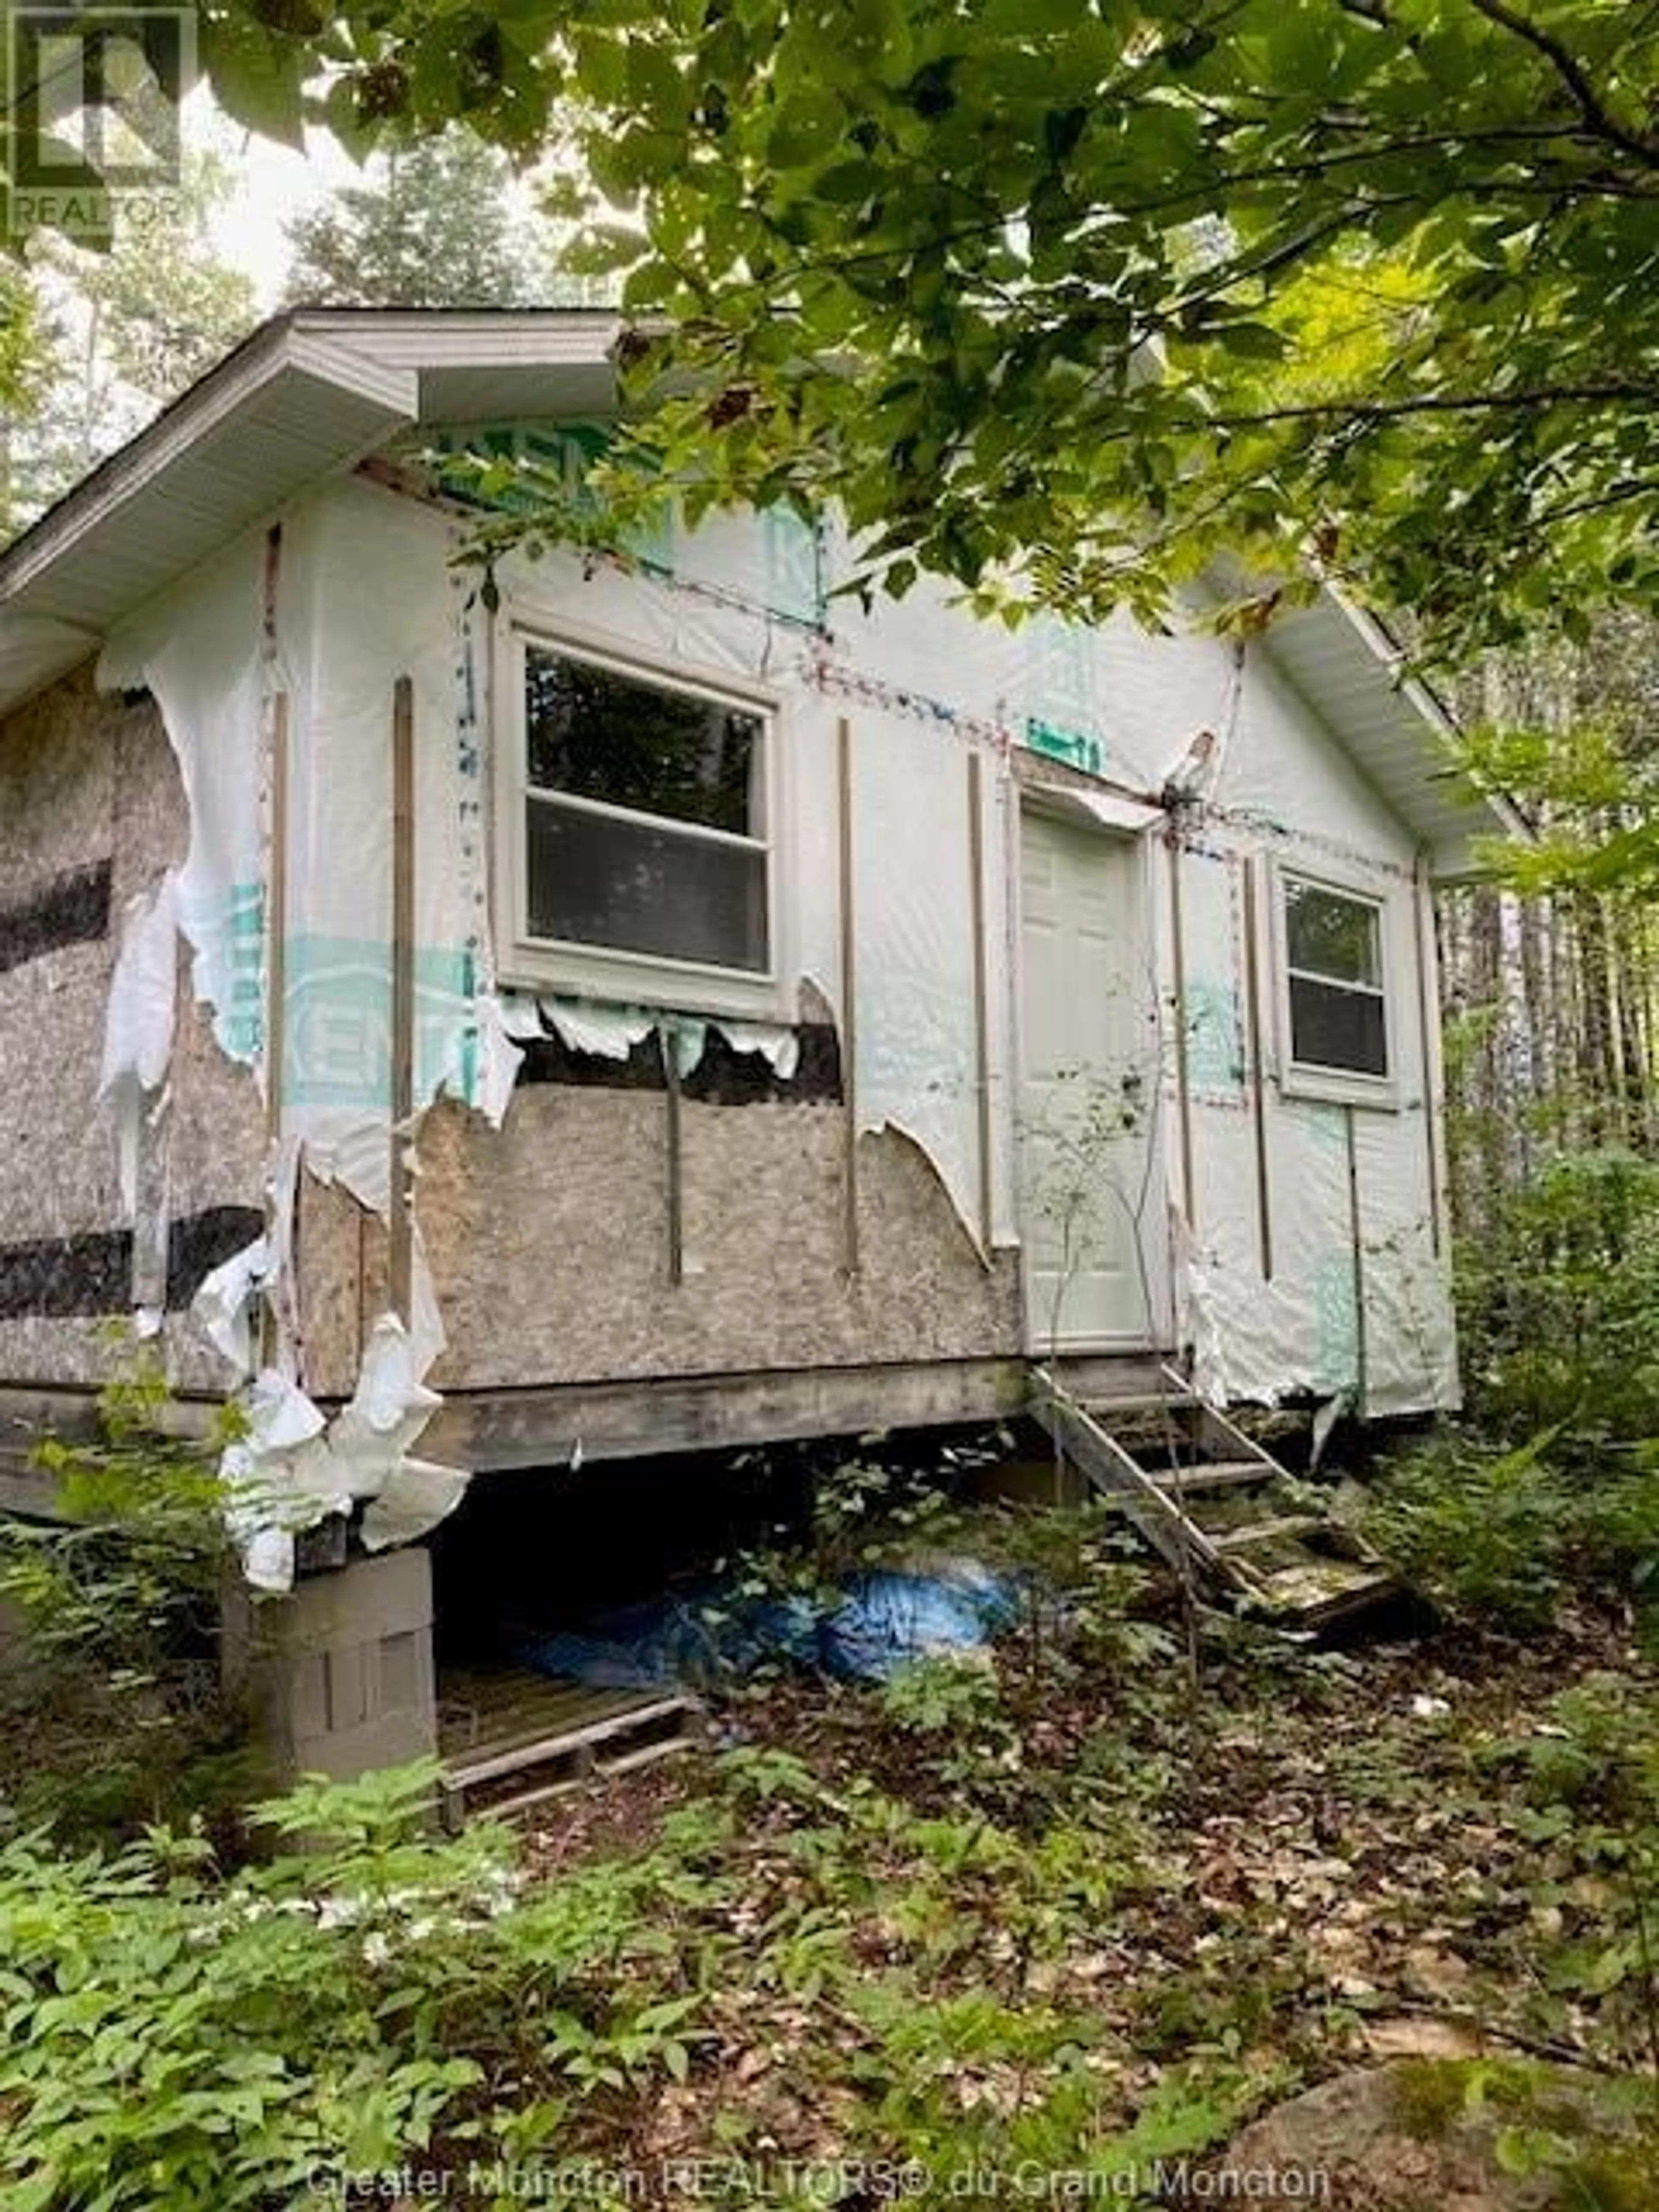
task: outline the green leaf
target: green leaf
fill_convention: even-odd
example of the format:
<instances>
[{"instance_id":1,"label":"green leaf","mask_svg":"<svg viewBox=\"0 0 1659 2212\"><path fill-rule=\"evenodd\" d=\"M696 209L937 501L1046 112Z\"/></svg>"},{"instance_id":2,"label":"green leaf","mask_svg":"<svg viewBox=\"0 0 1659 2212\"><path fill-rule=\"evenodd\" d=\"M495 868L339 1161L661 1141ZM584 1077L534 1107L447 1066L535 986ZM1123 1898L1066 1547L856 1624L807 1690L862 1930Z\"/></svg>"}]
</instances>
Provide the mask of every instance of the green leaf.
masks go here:
<instances>
[{"instance_id":1,"label":"green leaf","mask_svg":"<svg viewBox=\"0 0 1659 2212\"><path fill-rule=\"evenodd\" d=\"M199 25L202 59L218 104L235 122L303 152L304 149L304 49L301 43L287 40L246 16L204 16Z\"/></svg>"}]
</instances>

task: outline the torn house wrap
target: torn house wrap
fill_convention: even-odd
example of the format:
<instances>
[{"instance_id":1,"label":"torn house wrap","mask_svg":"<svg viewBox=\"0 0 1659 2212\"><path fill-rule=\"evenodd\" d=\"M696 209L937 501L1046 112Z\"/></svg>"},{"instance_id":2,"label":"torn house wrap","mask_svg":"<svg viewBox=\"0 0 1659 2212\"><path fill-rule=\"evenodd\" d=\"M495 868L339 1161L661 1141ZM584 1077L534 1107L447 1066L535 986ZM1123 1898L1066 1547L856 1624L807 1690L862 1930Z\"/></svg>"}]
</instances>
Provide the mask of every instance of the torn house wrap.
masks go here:
<instances>
[{"instance_id":1,"label":"torn house wrap","mask_svg":"<svg viewBox=\"0 0 1659 2212\"><path fill-rule=\"evenodd\" d=\"M443 1345L441 1313L416 1232L411 1312L373 1322L351 1403L330 1423L307 1397L286 1336L261 1370L261 1302L283 1313L295 1190L304 1169L386 1217L392 1205L392 687L410 679L415 729L413 1117L404 1135L418 1167L422 1116L441 1094L501 1124L529 1040L552 1033L580 1053L623 1057L655 1026L670 1033L682 1074L697 1067L710 1032L793 1074L804 982L856 1030L849 1084L860 1129L901 1131L929 1161L967 1236L994 1249L1018 1243L1020 1173L1018 753L1041 756L1095 788L1099 830L1162 849L1161 787L1202 731L1222 731L1180 831L1192 852L1181 994L1164 915L1154 913L1152 995L1163 1019L1156 1169L1173 1203L1193 1206L1176 1240L1175 1301L1218 1395L1361 1391L1374 1412L1444 1403L1453 1389L1443 1272L1430 1245L1424 1115L1430 1060L1398 992L1396 1102L1357 1120L1365 1373L1359 1369L1346 1164L1330 1107L1288 1095L1271 1008L1257 1066L1243 1048L1242 860L1262 862L1257 930L1270 968L1273 868L1340 866L1408 916L1413 846L1261 650L1203 635L1149 639L1126 621L1090 631L1044 617L1013 631L974 622L930 585L867 613L799 580L770 518L719 518L635 568L560 552L501 562L498 611L483 607L453 516L359 479L309 492L283 516L276 574L265 532L253 532L126 623L101 655L100 682L155 694L190 806L190 850L177 873L128 916L109 1007L104 1080L124 1142L164 1094L172 1034L172 936L182 933L218 1048L274 1092L266 1234L203 1284L198 1318L250 1395L251 1431L228 1472L251 1575L276 1588L292 1573L293 1530L345 1503L363 1506L366 1541L410 1541L452 1507L466 1478L413 1455L438 1398L426 1379ZM489 919L490 725L504 624L571 633L648 665L727 674L776 698L775 1006L750 1018L648 1006L498 981ZM288 702L281 1068L268 1066L272 701ZM844 1009L836 743L850 727L854 1008ZM1275 1264L1262 1273L1247 1087L1263 1085ZM1182 1192L1176 1157L1176 997L1184 1006L1194 1190ZM975 1024L975 921L981 931L983 1030ZM1150 1206L1143 1234L1168 1239L1168 1209Z\"/></svg>"}]
</instances>

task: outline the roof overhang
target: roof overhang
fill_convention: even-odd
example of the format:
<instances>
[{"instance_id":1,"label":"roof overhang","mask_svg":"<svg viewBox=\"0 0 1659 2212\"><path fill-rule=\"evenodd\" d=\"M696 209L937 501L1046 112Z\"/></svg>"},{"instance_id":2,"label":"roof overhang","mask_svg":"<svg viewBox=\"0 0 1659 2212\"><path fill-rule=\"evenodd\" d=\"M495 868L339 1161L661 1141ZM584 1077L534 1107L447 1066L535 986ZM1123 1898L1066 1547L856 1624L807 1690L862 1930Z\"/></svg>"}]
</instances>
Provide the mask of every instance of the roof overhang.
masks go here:
<instances>
[{"instance_id":1,"label":"roof overhang","mask_svg":"<svg viewBox=\"0 0 1659 2212\"><path fill-rule=\"evenodd\" d=\"M0 553L0 713L6 712L93 654L118 624L248 528L274 517L307 485L343 471L423 421L479 421L532 407L538 383L557 377L556 412L605 408L615 392L610 356L618 323L612 314L298 309L264 326Z\"/></svg>"},{"instance_id":2,"label":"roof overhang","mask_svg":"<svg viewBox=\"0 0 1659 2212\"><path fill-rule=\"evenodd\" d=\"M297 308L264 326L0 554L0 714L94 654L117 625L247 529L277 516L295 495L422 426L605 415L616 403L613 349L621 325L615 313L597 311ZM1267 648L1278 668L1425 849L1437 876L1471 873L1477 839L1526 831L1515 809L1463 780L1453 758L1451 719L1425 686L1410 677L1385 630L1329 587L1313 604L1283 612L1267 632Z\"/></svg>"},{"instance_id":3,"label":"roof overhang","mask_svg":"<svg viewBox=\"0 0 1659 2212\"><path fill-rule=\"evenodd\" d=\"M1382 799L1415 836L1437 881L1460 880L1481 872L1480 841L1531 835L1522 815L1503 793L1479 789L1458 761L1456 722L1431 688L1410 672L1406 656L1382 624L1328 583L1312 603L1279 614L1265 633L1269 655L1282 676L1325 724Z\"/></svg>"}]
</instances>

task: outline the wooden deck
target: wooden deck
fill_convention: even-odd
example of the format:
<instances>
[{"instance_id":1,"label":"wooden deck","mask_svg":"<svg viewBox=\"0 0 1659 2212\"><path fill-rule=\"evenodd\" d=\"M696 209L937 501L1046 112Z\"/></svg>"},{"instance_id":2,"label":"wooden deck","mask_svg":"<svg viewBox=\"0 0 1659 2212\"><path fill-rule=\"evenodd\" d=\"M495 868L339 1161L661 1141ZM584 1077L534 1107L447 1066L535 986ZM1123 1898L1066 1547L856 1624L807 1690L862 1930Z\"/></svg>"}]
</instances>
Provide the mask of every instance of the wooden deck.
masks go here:
<instances>
[{"instance_id":1,"label":"wooden deck","mask_svg":"<svg viewBox=\"0 0 1659 2212\"><path fill-rule=\"evenodd\" d=\"M458 1827L468 1813L483 1810L507 1816L544 1802L595 1778L617 1774L695 1745L701 1738L701 1711L695 1699L676 1689L599 1689L518 1668L444 1671L439 1680L439 1749L444 1771L445 1824Z\"/></svg>"}]
</instances>

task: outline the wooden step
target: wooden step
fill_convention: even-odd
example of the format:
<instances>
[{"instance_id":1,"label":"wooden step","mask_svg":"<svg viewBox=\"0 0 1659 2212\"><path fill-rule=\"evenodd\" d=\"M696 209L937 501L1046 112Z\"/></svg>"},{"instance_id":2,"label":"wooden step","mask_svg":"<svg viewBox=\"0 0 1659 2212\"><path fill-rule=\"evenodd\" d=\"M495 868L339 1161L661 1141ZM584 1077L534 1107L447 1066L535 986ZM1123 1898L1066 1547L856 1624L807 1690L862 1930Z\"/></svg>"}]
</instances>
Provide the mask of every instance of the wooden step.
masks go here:
<instances>
[{"instance_id":1,"label":"wooden step","mask_svg":"<svg viewBox=\"0 0 1659 2212\"><path fill-rule=\"evenodd\" d=\"M1119 1404L1150 1395L1162 1396L1170 1380L1162 1363L1153 1357L1101 1354L1062 1354L1058 1363L1042 1363L1054 1376L1060 1389L1075 1401L1093 1401Z\"/></svg>"},{"instance_id":2,"label":"wooden step","mask_svg":"<svg viewBox=\"0 0 1659 2212\"><path fill-rule=\"evenodd\" d=\"M1302 1515L1249 1523L1227 1532L1212 1534L1210 1540L1218 1551L1227 1553L1246 1550L1257 1545L1282 1540L1302 1540L1312 1534L1328 1531L1332 1525L1323 1516Z\"/></svg>"},{"instance_id":3,"label":"wooden step","mask_svg":"<svg viewBox=\"0 0 1659 2212\"><path fill-rule=\"evenodd\" d=\"M1152 1481L1168 1495L1185 1497L1238 1486L1266 1484L1284 1472L1271 1462L1250 1460L1200 1462L1176 1469L1164 1468L1147 1470Z\"/></svg>"},{"instance_id":4,"label":"wooden step","mask_svg":"<svg viewBox=\"0 0 1659 2212\"><path fill-rule=\"evenodd\" d=\"M1169 1411L1190 1411L1198 1409L1202 1402L1193 1392L1171 1390L1158 1394L1139 1395L1121 1398L1092 1398L1079 1401L1096 1418L1115 1422L1135 1414L1156 1414Z\"/></svg>"},{"instance_id":5,"label":"wooden step","mask_svg":"<svg viewBox=\"0 0 1659 2212\"><path fill-rule=\"evenodd\" d=\"M1262 1577L1256 1598L1273 1615L1291 1618L1299 1628L1314 1631L1407 1594L1399 1579L1373 1560L1318 1559L1278 1571Z\"/></svg>"}]
</instances>

